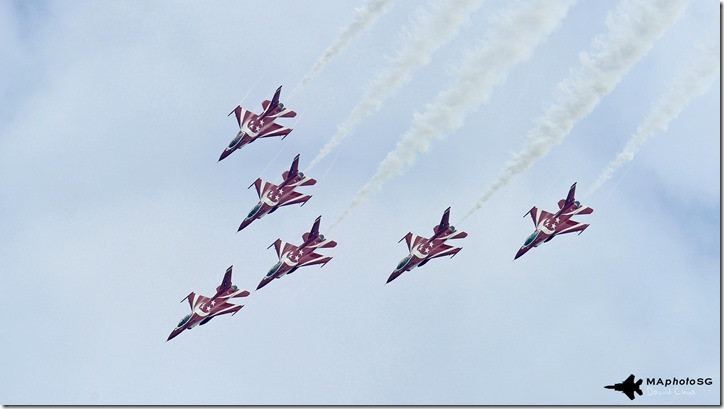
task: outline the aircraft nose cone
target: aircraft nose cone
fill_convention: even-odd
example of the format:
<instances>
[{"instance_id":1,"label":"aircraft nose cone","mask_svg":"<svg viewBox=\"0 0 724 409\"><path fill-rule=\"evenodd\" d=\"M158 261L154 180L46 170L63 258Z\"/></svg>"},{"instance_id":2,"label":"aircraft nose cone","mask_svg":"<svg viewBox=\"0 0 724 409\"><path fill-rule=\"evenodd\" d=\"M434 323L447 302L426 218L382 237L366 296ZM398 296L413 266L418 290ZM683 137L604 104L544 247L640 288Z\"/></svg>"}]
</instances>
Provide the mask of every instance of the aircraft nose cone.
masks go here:
<instances>
[{"instance_id":1,"label":"aircraft nose cone","mask_svg":"<svg viewBox=\"0 0 724 409\"><path fill-rule=\"evenodd\" d=\"M182 330L174 329L171 333L167 339L167 342L172 339L179 335L180 334Z\"/></svg>"},{"instance_id":2,"label":"aircraft nose cone","mask_svg":"<svg viewBox=\"0 0 724 409\"><path fill-rule=\"evenodd\" d=\"M240 231L249 225L253 220L254 219L246 218L245 218L238 228L237 232Z\"/></svg>"},{"instance_id":3,"label":"aircraft nose cone","mask_svg":"<svg viewBox=\"0 0 724 409\"><path fill-rule=\"evenodd\" d=\"M528 248L524 246L519 249L514 258L514 260L520 257L527 252L529 248Z\"/></svg>"},{"instance_id":4,"label":"aircraft nose cone","mask_svg":"<svg viewBox=\"0 0 724 409\"><path fill-rule=\"evenodd\" d=\"M402 271L396 270L389 276L389 277L386 282L386 284L392 281L398 277L402 274Z\"/></svg>"},{"instance_id":5,"label":"aircraft nose cone","mask_svg":"<svg viewBox=\"0 0 724 409\"><path fill-rule=\"evenodd\" d=\"M218 160L219 161L220 161L224 159L230 155L233 151L234 150L229 149L225 149L220 156Z\"/></svg>"},{"instance_id":6,"label":"aircraft nose cone","mask_svg":"<svg viewBox=\"0 0 724 409\"><path fill-rule=\"evenodd\" d=\"M256 290L258 290L262 288L268 284L271 280L267 280L265 277L259 284Z\"/></svg>"}]
</instances>

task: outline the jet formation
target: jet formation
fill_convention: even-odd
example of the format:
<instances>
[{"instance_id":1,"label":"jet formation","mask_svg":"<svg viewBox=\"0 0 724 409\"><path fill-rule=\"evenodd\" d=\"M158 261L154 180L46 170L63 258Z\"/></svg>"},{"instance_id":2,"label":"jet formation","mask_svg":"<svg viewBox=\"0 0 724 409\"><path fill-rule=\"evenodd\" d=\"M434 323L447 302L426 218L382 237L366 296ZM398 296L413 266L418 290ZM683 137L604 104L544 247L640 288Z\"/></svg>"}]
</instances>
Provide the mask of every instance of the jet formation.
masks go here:
<instances>
[{"instance_id":1,"label":"jet formation","mask_svg":"<svg viewBox=\"0 0 724 409\"><path fill-rule=\"evenodd\" d=\"M298 168L300 155L296 155L288 171L282 172L282 181L277 185L258 178L248 187L255 186L259 200L239 225L237 232L241 231L254 221L274 212L281 207L296 204L304 205L312 196L295 191L298 187L315 185L317 180L305 176ZM265 99L262 103L263 112L258 115L239 106L232 111L240 128L237 134L220 156L219 162L237 150L259 138L281 136L283 140L293 129L275 123L276 118L293 118L297 113L285 107L280 101L281 86L279 85L271 101ZM293 245L278 239L267 248L274 247L279 261L263 277L255 290L259 290L274 280L294 272L301 267L315 265L323 266L333 258L317 253L318 249L334 247L338 244L318 232L321 221L321 215L314 222L310 231L303 234L301 245ZM410 253L400 261L387 280L391 282L405 272L426 264L432 259L447 256L454 257L462 248L446 244L446 240L466 238L467 232L457 230L449 222L450 206L444 212L439 224L433 227L433 235L427 239L409 232L399 241L405 240ZM573 215L593 213L593 208L582 206L574 199L576 184L574 183L565 199L558 202L559 210L554 214L533 207L525 216L531 215L536 228L516 254L515 260L534 247L549 241L557 235L585 230L589 225L570 220ZM249 291L241 289L231 283L232 267L229 267L214 296L208 297L191 293L181 301L189 301L191 312L182 319L168 337L167 342L186 330L208 323L214 317L225 314L236 314L244 305L229 303L229 299L249 296ZM620 384L615 384L617 391Z\"/></svg>"},{"instance_id":2,"label":"jet formation","mask_svg":"<svg viewBox=\"0 0 724 409\"><path fill-rule=\"evenodd\" d=\"M520 257L531 249L551 240L557 235L575 232L582 233L589 225L571 220L572 216L589 214L593 212L592 208L586 206L582 206L579 201L575 200L575 195L576 183L574 183L570 189L566 199L561 199L558 203L559 209L555 214L533 207L523 216L530 214L536 229L525 241L523 245L516 254L514 260Z\"/></svg>"}]
</instances>

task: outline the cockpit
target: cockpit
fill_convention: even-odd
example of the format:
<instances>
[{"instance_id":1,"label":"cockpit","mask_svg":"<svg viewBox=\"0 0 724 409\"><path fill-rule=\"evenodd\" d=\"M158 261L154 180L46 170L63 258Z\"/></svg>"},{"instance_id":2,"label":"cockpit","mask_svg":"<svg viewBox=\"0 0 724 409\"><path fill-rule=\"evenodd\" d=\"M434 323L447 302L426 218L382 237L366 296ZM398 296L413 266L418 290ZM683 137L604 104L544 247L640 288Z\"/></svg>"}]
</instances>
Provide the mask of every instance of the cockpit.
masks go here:
<instances>
[{"instance_id":1,"label":"cockpit","mask_svg":"<svg viewBox=\"0 0 724 409\"><path fill-rule=\"evenodd\" d=\"M280 111L284 109L284 107L283 103L279 102L278 104L278 108Z\"/></svg>"},{"instance_id":2,"label":"cockpit","mask_svg":"<svg viewBox=\"0 0 724 409\"><path fill-rule=\"evenodd\" d=\"M298 172L298 175L300 179L304 179L304 174L302 172Z\"/></svg>"},{"instance_id":3,"label":"cockpit","mask_svg":"<svg viewBox=\"0 0 724 409\"><path fill-rule=\"evenodd\" d=\"M247 216L247 218L249 218L253 216L260 208L262 204L260 203L254 206L254 207L249 213Z\"/></svg>"},{"instance_id":4,"label":"cockpit","mask_svg":"<svg viewBox=\"0 0 724 409\"><path fill-rule=\"evenodd\" d=\"M243 134L242 132L239 132L236 136L230 143L228 147L228 148L232 148L233 147L238 143L241 138Z\"/></svg>"},{"instance_id":5,"label":"cockpit","mask_svg":"<svg viewBox=\"0 0 724 409\"><path fill-rule=\"evenodd\" d=\"M325 237L324 239L324 235L320 234L319 234L318 238L319 236L320 240L324 241Z\"/></svg>"},{"instance_id":6,"label":"cockpit","mask_svg":"<svg viewBox=\"0 0 724 409\"><path fill-rule=\"evenodd\" d=\"M579 207L581 206L579 201L575 200L577 201L574 201L574 207L578 208Z\"/></svg>"},{"instance_id":7,"label":"cockpit","mask_svg":"<svg viewBox=\"0 0 724 409\"><path fill-rule=\"evenodd\" d=\"M455 231L455 227L451 225L450 224L449 229L452 233L453 232Z\"/></svg>"},{"instance_id":8,"label":"cockpit","mask_svg":"<svg viewBox=\"0 0 724 409\"><path fill-rule=\"evenodd\" d=\"M268 271L269 272L265 275L268 277L275 273L278 270L282 263L281 264L281 261L277 263Z\"/></svg>"},{"instance_id":9,"label":"cockpit","mask_svg":"<svg viewBox=\"0 0 724 409\"><path fill-rule=\"evenodd\" d=\"M178 323L177 328L180 327L181 327L187 323L191 317L192 314L188 314Z\"/></svg>"},{"instance_id":10,"label":"cockpit","mask_svg":"<svg viewBox=\"0 0 724 409\"><path fill-rule=\"evenodd\" d=\"M232 285L231 288L232 291L237 291L238 289L239 288L235 285Z\"/></svg>"},{"instance_id":11,"label":"cockpit","mask_svg":"<svg viewBox=\"0 0 724 409\"><path fill-rule=\"evenodd\" d=\"M400 269L401 268L410 260L411 256L409 255L408 255L399 262L396 269Z\"/></svg>"},{"instance_id":12,"label":"cockpit","mask_svg":"<svg viewBox=\"0 0 724 409\"><path fill-rule=\"evenodd\" d=\"M540 231L538 230L537 230L529 236L524 243L524 246L527 246L536 238Z\"/></svg>"}]
</instances>

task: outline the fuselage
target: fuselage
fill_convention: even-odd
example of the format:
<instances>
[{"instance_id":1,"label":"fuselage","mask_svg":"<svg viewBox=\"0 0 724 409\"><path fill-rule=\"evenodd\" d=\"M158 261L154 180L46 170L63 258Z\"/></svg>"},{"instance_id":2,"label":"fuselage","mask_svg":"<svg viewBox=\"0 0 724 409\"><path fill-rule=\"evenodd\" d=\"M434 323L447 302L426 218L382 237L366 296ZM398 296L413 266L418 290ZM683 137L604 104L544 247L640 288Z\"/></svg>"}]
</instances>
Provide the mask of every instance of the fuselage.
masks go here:
<instances>
[{"instance_id":1,"label":"fuselage","mask_svg":"<svg viewBox=\"0 0 724 409\"><path fill-rule=\"evenodd\" d=\"M224 307L224 303L229 299L238 296L242 296L246 290L238 289L236 285L232 285L230 288L209 298L201 302L197 302L197 297L204 297L197 295L192 302L194 306L191 312L182 318L167 340L167 341L175 337L185 330L193 328L204 323L205 320L209 320L220 313L224 312L228 312L228 305ZM241 309L242 305L237 305L238 309Z\"/></svg>"},{"instance_id":2,"label":"fuselage","mask_svg":"<svg viewBox=\"0 0 724 409\"><path fill-rule=\"evenodd\" d=\"M257 138L259 134L266 130L269 124L273 123L273 120L265 120L265 118L252 114L251 114L247 120L243 122L240 129L237 134L232 140L228 146L222 153L219 159L219 161L224 159L236 150L241 148L246 145L253 142Z\"/></svg>"},{"instance_id":3,"label":"fuselage","mask_svg":"<svg viewBox=\"0 0 724 409\"><path fill-rule=\"evenodd\" d=\"M424 240L412 249L409 255L402 260L398 265L397 270L409 271L420 265L428 260L433 249L437 250L444 241L445 240Z\"/></svg>"},{"instance_id":4,"label":"fuselage","mask_svg":"<svg viewBox=\"0 0 724 409\"><path fill-rule=\"evenodd\" d=\"M435 256L444 255L441 253L456 254L459 248L446 248L449 246L443 246L446 240L466 233L455 230L451 225L449 228L435 234L428 239L423 239L411 248L409 255L402 259L390 276L387 281L388 283L396 278L403 273L425 264Z\"/></svg>"},{"instance_id":5,"label":"fuselage","mask_svg":"<svg viewBox=\"0 0 724 409\"><path fill-rule=\"evenodd\" d=\"M516 254L515 260L531 249L551 240L557 235L560 226L576 214L578 209L582 209L578 200L565 206L551 216L541 219L536 226L534 231L525 241L523 245Z\"/></svg>"},{"instance_id":6,"label":"fuselage","mask_svg":"<svg viewBox=\"0 0 724 409\"><path fill-rule=\"evenodd\" d=\"M290 250L282 254L279 261L269 270L257 288L257 290L265 286L274 279L280 278L297 270L298 268L303 266L306 261L305 256L314 252L314 250L321 247L328 242L322 234L313 239L307 240L298 247Z\"/></svg>"},{"instance_id":7,"label":"fuselage","mask_svg":"<svg viewBox=\"0 0 724 409\"><path fill-rule=\"evenodd\" d=\"M273 212L292 198L291 194L295 188L304 183L310 179L305 177L301 173L301 177L295 177L287 179L277 187L271 189L264 193L259 201L251 210L242 222L238 230L239 231L246 227L255 220L260 219L264 216Z\"/></svg>"},{"instance_id":8,"label":"fuselage","mask_svg":"<svg viewBox=\"0 0 724 409\"><path fill-rule=\"evenodd\" d=\"M283 113L283 105L281 103L273 109L269 108L259 115L253 113L242 109L241 117L246 118L241 124L240 129L237 134L232 140L228 146L222 153L219 159L221 161L236 150L255 141L261 135L263 135L271 130L271 125L274 124L274 120Z\"/></svg>"}]
</instances>

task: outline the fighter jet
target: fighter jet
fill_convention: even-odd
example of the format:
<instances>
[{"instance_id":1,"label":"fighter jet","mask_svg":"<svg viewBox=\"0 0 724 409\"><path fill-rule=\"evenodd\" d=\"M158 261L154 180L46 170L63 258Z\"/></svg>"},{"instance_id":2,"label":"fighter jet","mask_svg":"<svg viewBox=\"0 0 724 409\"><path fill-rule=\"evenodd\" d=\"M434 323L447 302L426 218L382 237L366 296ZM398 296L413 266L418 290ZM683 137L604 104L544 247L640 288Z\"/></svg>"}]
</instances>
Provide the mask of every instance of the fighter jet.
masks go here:
<instances>
[{"instance_id":1,"label":"fighter jet","mask_svg":"<svg viewBox=\"0 0 724 409\"><path fill-rule=\"evenodd\" d=\"M248 214L239 227L237 231L241 230L253 222L254 220L262 218L264 215L272 213L280 207L300 203L303 205L312 197L294 191L294 187L301 186L315 185L316 179L305 177L303 173L298 171L298 167L299 155L296 155L289 170L282 173L283 182L278 186L258 178L250 187L255 186L260 200L252 209Z\"/></svg>"},{"instance_id":2,"label":"fighter jet","mask_svg":"<svg viewBox=\"0 0 724 409\"><path fill-rule=\"evenodd\" d=\"M566 199L562 199L558 202L559 210L554 214L541 210L534 206L524 216L531 215L536 230L525 240L524 244L517 252L514 259L517 259L531 249L551 240L557 235L576 232L582 233L589 225L570 220L572 216L579 215L589 214L593 212L592 208L586 206L582 206L579 201L575 200L575 196L576 182L571 187Z\"/></svg>"},{"instance_id":3,"label":"fighter jet","mask_svg":"<svg viewBox=\"0 0 724 409\"><path fill-rule=\"evenodd\" d=\"M314 252L315 249L322 248L331 248L337 245L336 241L326 239L323 235L319 234L319 228L321 217L320 215L315 221L310 231L302 236L303 242L300 246L295 246L278 239L267 248L274 246L279 259L279 262L272 267L258 285L257 290L261 289L274 279L294 272L300 267L318 264L322 267L333 258L324 256Z\"/></svg>"},{"instance_id":4,"label":"fighter jet","mask_svg":"<svg viewBox=\"0 0 724 409\"><path fill-rule=\"evenodd\" d=\"M220 156L219 161L223 160L233 152L254 141L259 138L264 138L276 136L282 136L282 140L293 130L274 123L275 119L281 117L291 118L296 116L296 112L286 109L279 100L281 85L276 91L271 101L265 99L262 103L263 111L259 116L239 106L238 106L228 115L235 114L240 129L236 136L224 150Z\"/></svg>"},{"instance_id":5,"label":"fighter jet","mask_svg":"<svg viewBox=\"0 0 724 409\"><path fill-rule=\"evenodd\" d=\"M640 388L640 386L642 383L642 378L635 382L634 383L635 377L632 373L626 380L621 383L617 383L614 385L610 385L603 387L609 389L613 389L617 391L620 391L628 396L631 401L635 399L634 391L640 396L644 394L643 393Z\"/></svg>"},{"instance_id":6,"label":"fighter jet","mask_svg":"<svg viewBox=\"0 0 724 409\"><path fill-rule=\"evenodd\" d=\"M449 224L449 220L450 206L444 212L439 225L433 227L433 235L429 239L414 235L410 232L399 241L406 240L410 254L401 260L387 280L388 283L395 279L400 275L406 271L410 271L416 267L425 265L430 259L449 255L453 257L463 248L459 247L454 247L443 243L449 239L460 239L466 237L468 233L461 231L456 231L455 227Z\"/></svg>"},{"instance_id":7,"label":"fighter jet","mask_svg":"<svg viewBox=\"0 0 724 409\"><path fill-rule=\"evenodd\" d=\"M231 313L232 315L239 311L243 306L226 302L232 298L246 297L251 293L247 290L239 289L236 285L232 285L231 279L232 275L232 265L227 269L221 284L216 289L216 294L211 298L196 294L192 292L180 302L188 300L191 312L182 319L171 333L167 340L170 340L177 336L186 329L191 329L199 325L204 325L213 318L220 315Z\"/></svg>"}]
</instances>

